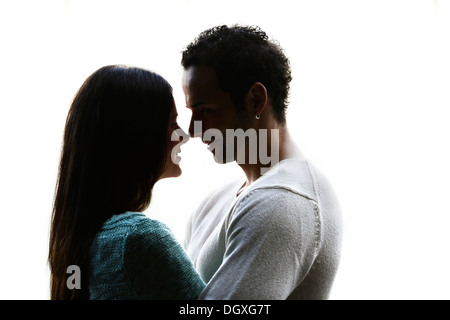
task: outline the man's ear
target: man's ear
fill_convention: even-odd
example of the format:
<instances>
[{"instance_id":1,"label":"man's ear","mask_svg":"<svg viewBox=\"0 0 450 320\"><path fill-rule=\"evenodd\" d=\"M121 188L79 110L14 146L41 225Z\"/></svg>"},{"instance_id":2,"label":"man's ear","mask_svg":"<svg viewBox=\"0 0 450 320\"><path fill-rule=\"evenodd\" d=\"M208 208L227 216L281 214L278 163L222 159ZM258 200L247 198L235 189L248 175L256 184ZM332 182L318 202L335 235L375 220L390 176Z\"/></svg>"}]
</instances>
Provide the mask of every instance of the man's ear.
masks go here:
<instances>
[{"instance_id":1,"label":"man's ear","mask_svg":"<svg viewBox=\"0 0 450 320\"><path fill-rule=\"evenodd\" d=\"M247 110L251 116L259 118L265 109L268 103L268 98L267 91L264 85L258 82L253 83L248 92L246 98L246 106Z\"/></svg>"}]
</instances>

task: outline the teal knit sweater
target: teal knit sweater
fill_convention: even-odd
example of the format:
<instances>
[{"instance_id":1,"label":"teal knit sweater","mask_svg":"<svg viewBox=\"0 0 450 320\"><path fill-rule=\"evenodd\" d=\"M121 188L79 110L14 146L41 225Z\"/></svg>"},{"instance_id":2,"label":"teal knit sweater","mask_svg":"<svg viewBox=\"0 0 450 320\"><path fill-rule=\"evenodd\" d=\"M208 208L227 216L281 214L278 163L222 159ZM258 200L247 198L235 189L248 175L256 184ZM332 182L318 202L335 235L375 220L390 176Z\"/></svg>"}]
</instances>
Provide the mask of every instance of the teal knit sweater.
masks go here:
<instances>
[{"instance_id":1,"label":"teal knit sweater","mask_svg":"<svg viewBox=\"0 0 450 320\"><path fill-rule=\"evenodd\" d=\"M90 299L164 299L168 300L177 299L196 299L206 284L201 280L183 249L174 237L167 226L160 222L148 218L143 213L133 212L127 212L122 214L114 216L105 222L99 233L95 237L90 249L90 264L89 287Z\"/></svg>"}]
</instances>

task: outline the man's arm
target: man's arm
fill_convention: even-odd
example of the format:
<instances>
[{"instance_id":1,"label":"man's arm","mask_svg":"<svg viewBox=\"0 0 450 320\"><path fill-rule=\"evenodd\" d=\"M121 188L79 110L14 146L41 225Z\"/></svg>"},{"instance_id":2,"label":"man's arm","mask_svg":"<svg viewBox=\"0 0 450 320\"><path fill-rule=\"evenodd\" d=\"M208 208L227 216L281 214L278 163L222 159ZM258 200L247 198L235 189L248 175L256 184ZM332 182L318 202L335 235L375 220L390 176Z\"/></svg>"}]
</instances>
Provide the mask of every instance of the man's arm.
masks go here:
<instances>
[{"instance_id":1,"label":"man's arm","mask_svg":"<svg viewBox=\"0 0 450 320\"><path fill-rule=\"evenodd\" d=\"M320 216L315 202L289 190L268 188L253 190L239 201L226 224L226 250L223 262L202 293L199 299L286 299L298 285L309 270L316 256L320 242Z\"/></svg>"}]
</instances>

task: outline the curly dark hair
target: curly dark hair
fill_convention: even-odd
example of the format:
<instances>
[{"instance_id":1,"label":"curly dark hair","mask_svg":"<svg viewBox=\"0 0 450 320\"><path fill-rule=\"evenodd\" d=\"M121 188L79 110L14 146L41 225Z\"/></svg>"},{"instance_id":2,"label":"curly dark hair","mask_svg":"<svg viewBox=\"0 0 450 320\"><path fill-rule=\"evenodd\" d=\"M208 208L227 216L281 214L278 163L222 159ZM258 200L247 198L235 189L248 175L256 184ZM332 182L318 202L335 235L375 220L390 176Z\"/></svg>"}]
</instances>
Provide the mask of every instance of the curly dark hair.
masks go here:
<instances>
[{"instance_id":1,"label":"curly dark hair","mask_svg":"<svg viewBox=\"0 0 450 320\"><path fill-rule=\"evenodd\" d=\"M182 51L182 66L186 69L191 66L206 65L213 67L217 74L219 88L231 95L238 111L243 110L245 97L253 83L260 82L266 87L272 106L275 117L280 123L285 123L291 77L290 63L279 44L269 40L268 35L257 26L246 26L234 25L230 27L222 25L204 31Z\"/></svg>"}]
</instances>

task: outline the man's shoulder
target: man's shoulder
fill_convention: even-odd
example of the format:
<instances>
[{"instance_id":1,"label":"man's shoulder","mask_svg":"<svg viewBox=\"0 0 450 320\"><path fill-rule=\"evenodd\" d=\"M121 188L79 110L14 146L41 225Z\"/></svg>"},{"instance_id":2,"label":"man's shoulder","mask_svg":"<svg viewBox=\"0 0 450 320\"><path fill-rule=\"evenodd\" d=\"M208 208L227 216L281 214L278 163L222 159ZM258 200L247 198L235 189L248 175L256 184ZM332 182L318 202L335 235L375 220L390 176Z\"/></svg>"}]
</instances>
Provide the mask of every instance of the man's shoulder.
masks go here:
<instances>
[{"instance_id":1,"label":"man's shoulder","mask_svg":"<svg viewBox=\"0 0 450 320\"><path fill-rule=\"evenodd\" d=\"M270 192L274 196L290 193L312 200L317 201L316 183L317 183L314 169L309 161L292 159L288 159L279 163L258 180L248 189L248 193L257 194L258 192L262 193L266 193Z\"/></svg>"},{"instance_id":2,"label":"man's shoulder","mask_svg":"<svg viewBox=\"0 0 450 320\"><path fill-rule=\"evenodd\" d=\"M317 212L318 204L316 200L298 191L288 187L276 185L271 185L267 186L263 186L250 190L244 195L234 204L229 220L238 219L244 215L246 216L251 215L263 220L268 217L277 216L277 219L284 218L288 219L292 218L296 219L300 215L305 215L309 212L313 217Z\"/></svg>"}]
</instances>

